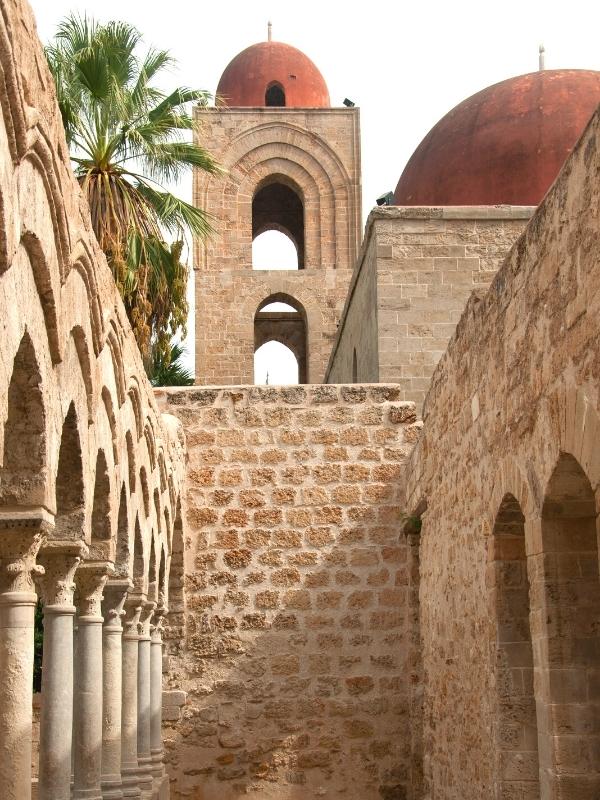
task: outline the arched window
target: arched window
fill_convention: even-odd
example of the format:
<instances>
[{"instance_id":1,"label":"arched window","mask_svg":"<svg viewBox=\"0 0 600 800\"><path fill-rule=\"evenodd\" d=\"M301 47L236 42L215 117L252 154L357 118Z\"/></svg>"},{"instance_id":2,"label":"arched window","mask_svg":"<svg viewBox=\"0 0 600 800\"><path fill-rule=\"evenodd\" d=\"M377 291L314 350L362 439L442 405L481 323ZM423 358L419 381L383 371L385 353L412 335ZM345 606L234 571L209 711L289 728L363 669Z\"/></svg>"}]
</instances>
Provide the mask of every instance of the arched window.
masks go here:
<instances>
[{"instance_id":1,"label":"arched window","mask_svg":"<svg viewBox=\"0 0 600 800\"><path fill-rule=\"evenodd\" d=\"M283 294L274 294L264 300L259 306L255 315L254 326L255 368L255 384L283 384L306 383L308 379L307 370L307 335L306 314L302 305L290 296Z\"/></svg>"},{"instance_id":2,"label":"arched window","mask_svg":"<svg viewBox=\"0 0 600 800\"><path fill-rule=\"evenodd\" d=\"M267 232L277 232L284 235L289 241L282 246L282 237L271 237L265 240L274 253L275 267L266 267L256 260L253 247L253 265L254 269L274 268L278 269L287 268L279 263L285 261L292 263L293 268L303 269L305 265L304 260L304 209L301 190L291 181L283 175L272 175L258 186L254 195L252 205L252 234L253 242ZM289 248L289 242L296 250L296 260L288 257L292 252ZM287 246L287 251L281 248Z\"/></svg>"},{"instance_id":3,"label":"arched window","mask_svg":"<svg viewBox=\"0 0 600 800\"><path fill-rule=\"evenodd\" d=\"M267 88L265 94L265 105L269 107L285 107L286 103L285 92L283 86L277 82L272 82Z\"/></svg>"}]
</instances>

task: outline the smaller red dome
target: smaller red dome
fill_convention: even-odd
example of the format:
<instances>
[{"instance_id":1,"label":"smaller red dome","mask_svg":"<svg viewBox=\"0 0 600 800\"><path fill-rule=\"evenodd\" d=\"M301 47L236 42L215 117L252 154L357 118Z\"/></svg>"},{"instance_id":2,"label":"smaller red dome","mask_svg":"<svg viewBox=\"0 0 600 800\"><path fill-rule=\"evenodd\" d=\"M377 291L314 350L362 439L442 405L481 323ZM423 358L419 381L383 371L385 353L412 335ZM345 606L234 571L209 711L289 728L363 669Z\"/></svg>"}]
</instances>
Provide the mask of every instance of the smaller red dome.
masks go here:
<instances>
[{"instance_id":1,"label":"smaller red dome","mask_svg":"<svg viewBox=\"0 0 600 800\"><path fill-rule=\"evenodd\" d=\"M268 41L255 44L242 51L229 63L222 75L217 88L217 95L230 107L267 107L266 96L267 90L273 86L281 88L285 96L285 103L271 102L267 105L283 105L294 108L302 107L311 108L331 106L328 89L323 77L313 62L303 53L290 45L279 42Z\"/></svg>"},{"instance_id":2,"label":"smaller red dome","mask_svg":"<svg viewBox=\"0 0 600 800\"><path fill-rule=\"evenodd\" d=\"M557 176L565 160L577 142L600 100L600 72L581 70L548 70L518 76L490 86L465 100L445 115L431 130L417 148L405 167L395 191L395 204L400 205L538 205Z\"/></svg>"}]
</instances>

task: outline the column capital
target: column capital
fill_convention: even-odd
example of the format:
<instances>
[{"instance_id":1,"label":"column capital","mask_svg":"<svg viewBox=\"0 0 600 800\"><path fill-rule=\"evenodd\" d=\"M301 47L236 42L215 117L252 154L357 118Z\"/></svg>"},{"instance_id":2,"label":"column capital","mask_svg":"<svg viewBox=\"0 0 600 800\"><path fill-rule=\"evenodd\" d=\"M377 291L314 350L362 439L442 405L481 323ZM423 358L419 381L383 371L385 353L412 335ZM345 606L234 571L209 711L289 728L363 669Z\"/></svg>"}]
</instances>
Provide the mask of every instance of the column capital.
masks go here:
<instances>
[{"instance_id":1,"label":"column capital","mask_svg":"<svg viewBox=\"0 0 600 800\"><path fill-rule=\"evenodd\" d=\"M155 609L151 626L150 625L151 639L153 644L158 644L162 645L162 636L164 628L166 614L168 613L168 609L164 606L160 606Z\"/></svg>"},{"instance_id":2,"label":"column capital","mask_svg":"<svg viewBox=\"0 0 600 800\"><path fill-rule=\"evenodd\" d=\"M125 606L128 594L133 587L133 583L127 578L109 578L104 588L102 604L102 612L104 619L104 627L122 631L122 618L126 615Z\"/></svg>"},{"instance_id":3,"label":"column capital","mask_svg":"<svg viewBox=\"0 0 600 800\"><path fill-rule=\"evenodd\" d=\"M138 627L144 601L144 596L130 593L127 597L124 606L125 614L123 620L124 634L124 638L137 640L138 636Z\"/></svg>"},{"instance_id":4,"label":"column capital","mask_svg":"<svg viewBox=\"0 0 600 800\"><path fill-rule=\"evenodd\" d=\"M101 620L101 604L104 587L108 578L114 574L114 566L111 562L103 561L86 561L81 564L77 570L75 578L78 596L78 611L80 619L87 617Z\"/></svg>"},{"instance_id":5,"label":"column capital","mask_svg":"<svg viewBox=\"0 0 600 800\"><path fill-rule=\"evenodd\" d=\"M150 639L151 621L156 608L156 602L146 600L142 606L138 628L139 635L141 639Z\"/></svg>"},{"instance_id":6,"label":"column capital","mask_svg":"<svg viewBox=\"0 0 600 800\"><path fill-rule=\"evenodd\" d=\"M74 576L78 565L88 552L87 545L82 541L67 541L54 539L46 542L39 552L38 559L45 572L36 579L44 601L46 614L51 607L70 608L74 612L73 601L73 596L75 588Z\"/></svg>"},{"instance_id":7,"label":"column capital","mask_svg":"<svg viewBox=\"0 0 600 800\"><path fill-rule=\"evenodd\" d=\"M25 511L16 510L0 512L0 593L25 593L31 595L35 594L34 576L41 576L45 570L35 562L39 550L54 530L54 518L45 508L38 508Z\"/></svg>"}]
</instances>

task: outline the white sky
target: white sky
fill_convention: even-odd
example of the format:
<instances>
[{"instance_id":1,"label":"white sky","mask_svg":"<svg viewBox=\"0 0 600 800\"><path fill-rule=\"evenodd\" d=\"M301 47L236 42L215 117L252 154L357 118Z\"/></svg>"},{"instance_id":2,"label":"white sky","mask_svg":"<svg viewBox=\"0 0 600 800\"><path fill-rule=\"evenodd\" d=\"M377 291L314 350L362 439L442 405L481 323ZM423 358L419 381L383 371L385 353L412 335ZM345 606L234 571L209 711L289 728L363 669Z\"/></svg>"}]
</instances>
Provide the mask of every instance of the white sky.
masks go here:
<instances>
[{"instance_id":1,"label":"white sky","mask_svg":"<svg viewBox=\"0 0 600 800\"><path fill-rule=\"evenodd\" d=\"M70 11L85 12L99 20L120 19L134 24L143 34L146 44L169 49L179 62L171 83L214 91L224 67L240 51L254 42L266 39L267 20L273 21L273 38L290 43L305 52L317 64L328 85L333 106L348 97L360 107L362 138L363 215L365 219L377 196L394 188L407 160L433 124L462 99L499 80L538 69L538 45L543 42L546 49L546 68L600 69L598 34L600 27L600 3L596 0L505 0L496 3L479 0L431 0L427 3L403 0L376 0L370 3L335 0L230 0L218 3L144 0L30 0L37 18L40 37L45 42L53 35L58 21ZM181 197L191 199L191 179L180 186Z\"/></svg>"}]
</instances>

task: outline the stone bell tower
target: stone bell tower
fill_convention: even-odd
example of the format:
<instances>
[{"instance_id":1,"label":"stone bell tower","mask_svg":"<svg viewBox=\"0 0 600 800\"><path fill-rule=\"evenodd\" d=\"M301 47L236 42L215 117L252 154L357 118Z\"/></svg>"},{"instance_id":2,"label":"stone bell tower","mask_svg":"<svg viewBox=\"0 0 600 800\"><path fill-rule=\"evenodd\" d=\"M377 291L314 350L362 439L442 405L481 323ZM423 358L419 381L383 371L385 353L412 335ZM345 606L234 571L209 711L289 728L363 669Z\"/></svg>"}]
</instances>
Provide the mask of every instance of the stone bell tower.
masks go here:
<instances>
[{"instance_id":1,"label":"stone bell tower","mask_svg":"<svg viewBox=\"0 0 600 800\"><path fill-rule=\"evenodd\" d=\"M196 382L202 384L248 384L254 381L254 352L261 344L275 339L291 349L299 363L299 382L322 382L358 251L360 239L361 207L359 108L331 107L327 86L318 69L307 56L287 44L271 41L269 28L269 40L249 47L229 62L216 91L222 103L215 108L195 110L201 142L227 170L222 177L210 177L197 170L194 176L194 203L210 213L216 232L207 243L195 242L196 340ZM298 270L257 270L252 267L252 242L261 232L277 230L290 237L298 253ZM295 311L273 313L261 309L276 300L290 305Z\"/></svg>"}]
</instances>

